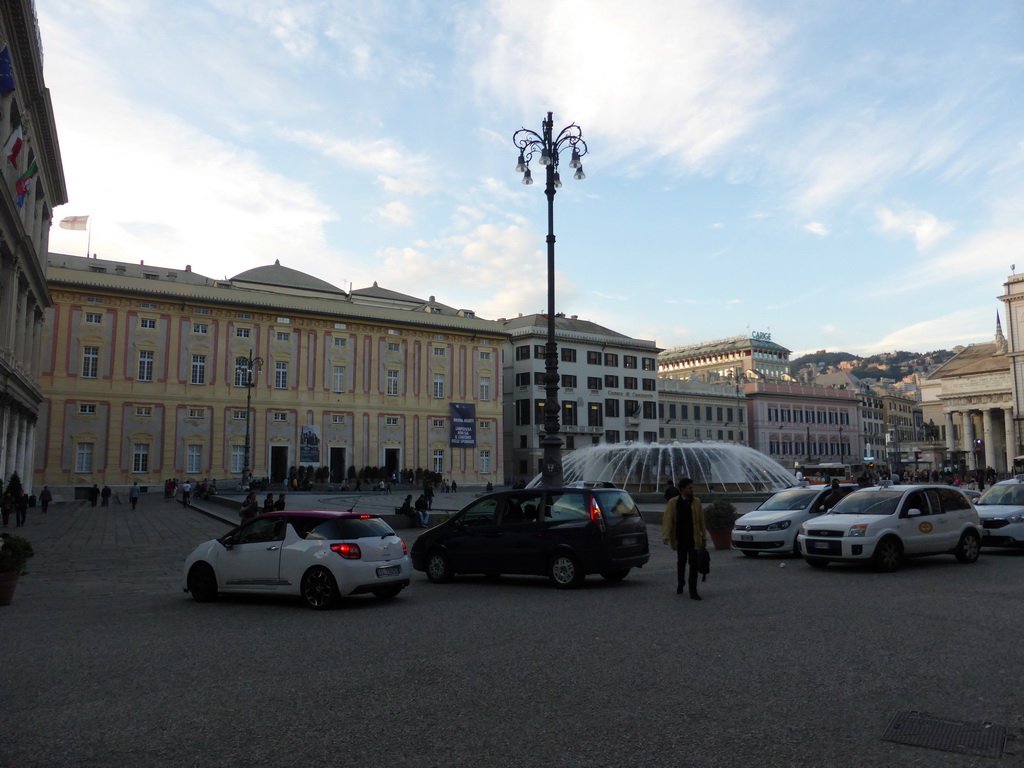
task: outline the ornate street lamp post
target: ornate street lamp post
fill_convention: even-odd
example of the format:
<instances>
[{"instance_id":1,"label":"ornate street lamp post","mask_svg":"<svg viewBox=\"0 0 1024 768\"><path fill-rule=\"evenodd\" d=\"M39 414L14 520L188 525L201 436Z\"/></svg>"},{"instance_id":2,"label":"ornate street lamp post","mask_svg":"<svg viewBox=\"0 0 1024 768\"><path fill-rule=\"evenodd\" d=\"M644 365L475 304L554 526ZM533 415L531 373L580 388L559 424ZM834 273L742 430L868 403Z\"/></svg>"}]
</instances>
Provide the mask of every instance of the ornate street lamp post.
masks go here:
<instances>
[{"instance_id":1,"label":"ornate street lamp post","mask_svg":"<svg viewBox=\"0 0 1024 768\"><path fill-rule=\"evenodd\" d=\"M545 382L544 437L541 442L543 453L541 485L558 486L563 483L560 428L560 404L558 398L559 381L557 351L555 336L555 238L553 224L553 206L556 190L562 186L558 170L561 151L571 147L570 167L575 168L574 179L581 180L585 179L581 159L588 151L579 126L571 124L554 136L552 113L548 112L542 124L542 134L523 128L514 133L513 141L519 152L516 170L523 174L522 183L528 185L534 183L529 165L536 152L540 164L546 167L545 193L548 201L547 272L548 279L547 338L545 357Z\"/></svg>"},{"instance_id":2,"label":"ornate street lamp post","mask_svg":"<svg viewBox=\"0 0 1024 768\"><path fill-rule=\"evenodd\" d=\"M247 490L251 485L250 440L251 400L251 393L254 385L253 376L254 369L261 369L264 362L262 358L253 356L253 350L250 348L250 354L244 365L237 365L238 369L245 384L247 397L246 414L246 424L244 448L244 463L242 477L242 484Z\"/></svg>"}]
</instances>

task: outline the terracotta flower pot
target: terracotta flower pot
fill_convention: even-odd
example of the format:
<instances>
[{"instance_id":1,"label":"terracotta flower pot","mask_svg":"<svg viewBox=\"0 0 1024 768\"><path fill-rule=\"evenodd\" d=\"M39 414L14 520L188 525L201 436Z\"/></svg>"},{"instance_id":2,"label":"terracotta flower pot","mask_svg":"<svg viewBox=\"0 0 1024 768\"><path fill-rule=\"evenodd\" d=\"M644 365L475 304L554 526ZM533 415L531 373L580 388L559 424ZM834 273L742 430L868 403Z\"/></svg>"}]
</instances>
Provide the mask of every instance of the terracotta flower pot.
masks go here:
<instances>
[{"instance_id":1,"label":"terracotta flower pot","mask_svg":"<svg viewBox=\"0 0 1024 768\"><path fill-rule=\"evenodd\" d=\"M731 530L712 530L710 534L716 550L731 549Z\"/></svg>"},{"instance_id":2,"label":"terracotta flower pot","mask_svg":"<svg viewBox=\"0 0 1024 768\"><path fill-rule=\"evenodd\" d=\"M18 572L0 572L0 606L5 606L10 605L13 599L15 588L17 584L19 576Z\"/></svg>"}]
</instances>

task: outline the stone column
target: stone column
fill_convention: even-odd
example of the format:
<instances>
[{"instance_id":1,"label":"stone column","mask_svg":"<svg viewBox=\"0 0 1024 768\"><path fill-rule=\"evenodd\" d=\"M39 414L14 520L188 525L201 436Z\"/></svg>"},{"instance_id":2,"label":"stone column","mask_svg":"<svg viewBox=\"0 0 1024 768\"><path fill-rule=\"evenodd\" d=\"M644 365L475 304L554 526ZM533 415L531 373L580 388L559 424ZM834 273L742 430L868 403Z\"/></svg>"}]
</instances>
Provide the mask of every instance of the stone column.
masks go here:
<instances>
[{"instance_id":1,"label":"stone column","mask_svg":"<svg viewBox=\"0 0 1024 768\"><path fill-rule=\"evenodd\" d=\"M26 482L26 467L27 429L28 423L24 415L20 415L17 434L16 453L15 469L22 481L23 488Z\"/></svg>"},{"instance_id":2,"label":"stone column","mask_svg":"<svg viewBox=\"0 0 1024 768\"><path fill-rule=\"evenodd\" d=\"M32 422L27 422L26 448L25 461L26 472L22 477L22 483L26 493L32 496L32 490L34 479L35 457L35 446L36 424Z\"/></svg>"},{"instance_id":3,"label":"stone column","mask_svg":"<svg viewBox=\"0 0 1024 768\"><path fill-rule=\"evenodd\" d=\"M1005 471L1009 473L1013 473L1013 463L1014 459L1017 454L1017 442L1015 432L1015 427L1013 417L1013 407L1007 407L1002 409L1004 418L1004 428L1006 451L1006 464Z\"/></svg>"},{"instance_id":4,"label":"stone column","mask_svg":"<svg viewBox=\"0 0 1024 768\"><path fill-rule=\"evenodd\" d=\"M3 478L5 485L16 468L17 444L18 427L20 416L17 410L11 407L9 410L9 416L6 434L6 444L7 452L5 466L3 472Z\"/></svg>"},{"instance_id":5,"label":"stone column","mask_svg":"<svg viewBox=\"0 0 1024 768\"><path fill-rule=\"evenodd\" d=\"M989 467L995 467L996 463L996 454L994 441L993 416L992 408L987 408L982 412L983 420L984 459L985 465L982 469L986 469Z\"/></svg>"},{"instance_id":6,"label":"stone column","mask_svg":"<svg viewBox=\"0 0 1024 768\"><path fill-rule=\"evenodd\" d=\"M16 361L23 362L25 355L25 317L27 310L27 293L18 293L14 319L14 337L12 341Z\"/></svg>"},{"instance_id":7,"label":"stone column","mask_svg":"<svg viewBox=\"0 0 1024 768\"><path fill-rule=\"evenodd\" d=\"M946 449L952 459L952 457L957 449L955 436L954 413L951 411L944 412L946 435Z\"/></svg>"},{"instance_id":8,"label":"stone column","mask_svg":"<svg viewBox=\"0 0 1024 768\"><path fill-rule=\"evenodd\" d=\"M976 465L974 449L975 431L974 433L973 414L971 411L963 411L963 439L964 449L967 453L966 460L966 468L971 470L976 469Z\"/></svg>"}]
</instances>

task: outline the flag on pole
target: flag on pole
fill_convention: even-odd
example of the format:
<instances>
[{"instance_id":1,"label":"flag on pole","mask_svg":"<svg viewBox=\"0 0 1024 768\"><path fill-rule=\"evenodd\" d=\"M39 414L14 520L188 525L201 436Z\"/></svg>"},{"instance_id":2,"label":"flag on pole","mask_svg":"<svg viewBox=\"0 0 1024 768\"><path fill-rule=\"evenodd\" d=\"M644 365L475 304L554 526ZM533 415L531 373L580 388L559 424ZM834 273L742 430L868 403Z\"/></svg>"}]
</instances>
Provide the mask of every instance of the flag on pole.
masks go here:
<instances>
[{"instance_id":1,"label":"flag on pole","mask_svg":"<svg viewBox=\"0 0 1024 768\"><path fill-rule=\"evenodd\" d=\"M7 95L15 90L15 81L12 60L9 47L5 44L0 52L0 95Z\"/></svg>"},{"instance_id":2,"label":"flag on pole","mask_svg":"<svg viewBox=\"0 0 1024 768\"><path fill-rule=\"evenodd\" d=\"M83 216L70 216L62 219L59 224L60 228L71 230L86 230L88 225L89 215Z\"/></svg>"},{"instance_id":3,"label":"flag on pole","mask_svg":"<svg viewBox=\"0 0 1024 768\"><path fill-rule=\"evenodd\" d=\"M8 162L12 167L17 168L18 164L18 159L24 145L24 133L22 124L19 121L4 144L2 150L2 154L6 157Z\"/></svg>"},{"instance_id":4,"label":"flag on pole","mask_svg":"<svg viewBox=\"0 0 1024 768\"><path fill-rule=\"evenodd\" d=\"M18 197L17 203L18 207L23 207L26 198L32 187L33 178L39 170L37 164L34 159L28 169L18 179L16 183L16 193Z\"/></svg>"}]
</instances>

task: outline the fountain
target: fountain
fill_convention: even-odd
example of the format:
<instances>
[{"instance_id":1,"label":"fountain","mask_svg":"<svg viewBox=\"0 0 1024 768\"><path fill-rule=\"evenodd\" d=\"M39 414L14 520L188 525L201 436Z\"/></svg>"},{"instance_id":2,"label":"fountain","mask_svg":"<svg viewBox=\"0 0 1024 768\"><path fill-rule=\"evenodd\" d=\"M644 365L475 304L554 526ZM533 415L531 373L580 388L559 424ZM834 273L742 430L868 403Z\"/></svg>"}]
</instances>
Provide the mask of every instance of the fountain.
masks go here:
<instances>
[{"instance_id":1,"label":"fountain","mask_svg":"<svg viewBox=\"0 0 1024 768\"><path fill-rule=\"evenodd\" d=\"M577 481L609 481L634 493L660 493L669 480L676 481L683 477L690 477L698 488L726 492L771 492L796 485L795 475L757 450L737 444L717 442L701 442L683 443L676 442L669 444L601 444L588 446L575 450L563 458L563 473L566 484Z\"/></svg>"}]
</instances>

